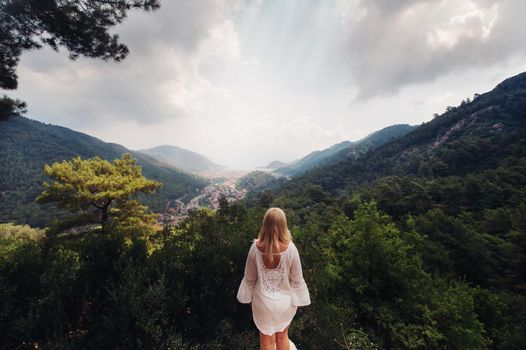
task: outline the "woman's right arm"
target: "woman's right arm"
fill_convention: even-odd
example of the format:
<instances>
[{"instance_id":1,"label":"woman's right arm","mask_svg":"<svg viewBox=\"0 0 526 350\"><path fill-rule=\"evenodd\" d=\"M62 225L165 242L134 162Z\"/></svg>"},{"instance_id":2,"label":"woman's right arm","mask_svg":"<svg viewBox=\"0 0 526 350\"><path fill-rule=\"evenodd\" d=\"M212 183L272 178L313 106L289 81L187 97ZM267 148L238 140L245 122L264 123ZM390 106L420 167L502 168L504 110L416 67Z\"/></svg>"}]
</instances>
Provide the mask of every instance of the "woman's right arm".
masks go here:
<instances>
[{"instance_id":1,"label":"woman's right arm","mask_svg":"<svg viewBox=\"0 0 526 350\"><path fill-rule=\"evenodd\" d=\"M255 258L255 253L254 249L256 244L253 244L249 250L246 261L244 277L241 282L240 286L238 290L237 297L238 301L242 303L251 303L252 299L253 290L256 284L258 278L257 274L257 270Z\"/></svg>"}]
</instances>

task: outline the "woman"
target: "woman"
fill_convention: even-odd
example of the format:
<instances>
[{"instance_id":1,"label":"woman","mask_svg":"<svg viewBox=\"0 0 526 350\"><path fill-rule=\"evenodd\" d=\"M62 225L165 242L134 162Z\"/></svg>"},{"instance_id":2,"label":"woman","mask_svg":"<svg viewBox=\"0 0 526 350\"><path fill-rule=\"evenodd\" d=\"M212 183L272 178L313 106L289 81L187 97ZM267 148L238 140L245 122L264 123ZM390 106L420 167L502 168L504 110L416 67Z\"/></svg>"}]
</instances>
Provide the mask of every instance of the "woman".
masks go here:
<instances>
[{"instance_id":1,"label":"woman","mask_svg":"<svg viewBox=\"0 0 526 350\"><path fill-rule=\"evenodd\" d=\"M245 270L245 274L238 291L237 298L241 303L252 303L253 320L260 332L260 350L266 350L270 349L283 350L295 349L294 345L288 340L288 328L296 312L298 306L310 305L310 298L307 286L303 278L299 254L288 229L285 213L280 208L269 208L265 214L258 238L254 241L249 250Z\"/></svg>"}]
</instances>

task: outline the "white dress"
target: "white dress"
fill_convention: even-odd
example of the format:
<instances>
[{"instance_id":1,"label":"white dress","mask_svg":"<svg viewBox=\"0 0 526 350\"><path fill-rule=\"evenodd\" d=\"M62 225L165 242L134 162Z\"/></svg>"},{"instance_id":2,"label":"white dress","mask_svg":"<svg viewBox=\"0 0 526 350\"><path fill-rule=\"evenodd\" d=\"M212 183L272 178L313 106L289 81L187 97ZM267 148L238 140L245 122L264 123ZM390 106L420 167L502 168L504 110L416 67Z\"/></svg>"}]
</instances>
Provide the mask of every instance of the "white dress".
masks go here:
<instances>
[{"instance_id":1,"label":"white dress","mask_svg":"<svg viewBox=\"0 0 526 350\"><path fill-rule=\"evenodd\" d=\"M279 255L280 260L278 266L273 269L266 268L263 259L263 255L256 246L255 241L250 247L247 258L244 277L241 282L236 298L242 303L252 303L253 320L256 326L263 334L268 335L283 331L290 323L296 313L297 307L311 304L308 288L303 277L299 253L295 245L291 242L286 250Z\"/></svg>"}]
</instances>

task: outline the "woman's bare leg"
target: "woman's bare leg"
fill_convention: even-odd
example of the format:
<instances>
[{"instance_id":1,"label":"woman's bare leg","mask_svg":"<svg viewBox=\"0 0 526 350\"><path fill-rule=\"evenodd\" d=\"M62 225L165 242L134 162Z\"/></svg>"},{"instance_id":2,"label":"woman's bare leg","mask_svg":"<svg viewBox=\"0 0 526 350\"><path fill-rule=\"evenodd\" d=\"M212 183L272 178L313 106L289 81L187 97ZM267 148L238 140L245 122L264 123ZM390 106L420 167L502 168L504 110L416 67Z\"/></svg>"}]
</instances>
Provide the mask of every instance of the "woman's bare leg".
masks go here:
<instances>
[{"instance_id":1,"label":"woman's bare leg","mask_svg":"<svg viewBox=\"0 0 526 350\"><path fill-rule=\"evenodd\" d=\"M279 332L275 333L276 339L276 349L279 350L290 350L290 345L288 335L288 327L281 332Z\"/></svg>"},{"instance_id":2,"label":"woman's bare leg","mask_svg":"<svg viewBox=\"0 0 526 350\"><path fill-rule=\"evenodd\" d=\"M260 332L260 350L275 350L276 348L276 336L275 334L270 336L264 334Z\"/></svg>"}]
</instances>

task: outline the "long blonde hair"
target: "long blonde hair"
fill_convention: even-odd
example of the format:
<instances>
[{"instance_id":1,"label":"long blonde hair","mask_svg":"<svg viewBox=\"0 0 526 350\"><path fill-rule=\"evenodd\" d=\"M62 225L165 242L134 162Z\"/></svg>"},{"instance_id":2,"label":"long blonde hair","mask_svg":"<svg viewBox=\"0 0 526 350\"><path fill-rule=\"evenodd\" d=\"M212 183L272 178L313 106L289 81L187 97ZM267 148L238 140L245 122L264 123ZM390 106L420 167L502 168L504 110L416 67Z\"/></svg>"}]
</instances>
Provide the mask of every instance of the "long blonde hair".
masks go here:
<instances>
[{"instance_id":1,"label":"long blonde hair","mask_svg":"<svg viewBox=\"0 0 526 350\"><path fill-rule=\"evenodd\" d=\"M279 241L280 242L288 244L292 241L292 237L288 228L286 216L283 210L279 208L274 207L268 209L265 214L258 237L258 241L262 244L263 252L268 258L269 262L272 263L274 259L274 255L279 255L280 251Z\"/></svg>"}]
</instances>

